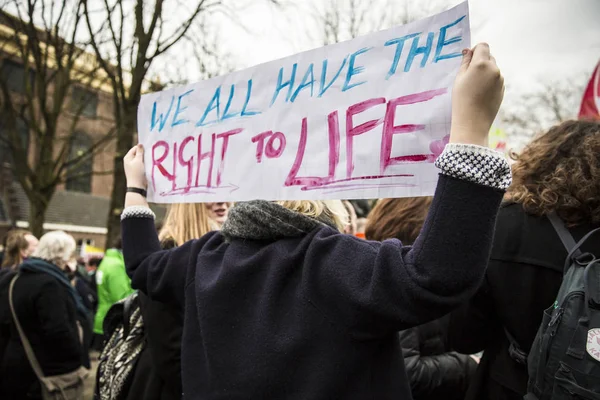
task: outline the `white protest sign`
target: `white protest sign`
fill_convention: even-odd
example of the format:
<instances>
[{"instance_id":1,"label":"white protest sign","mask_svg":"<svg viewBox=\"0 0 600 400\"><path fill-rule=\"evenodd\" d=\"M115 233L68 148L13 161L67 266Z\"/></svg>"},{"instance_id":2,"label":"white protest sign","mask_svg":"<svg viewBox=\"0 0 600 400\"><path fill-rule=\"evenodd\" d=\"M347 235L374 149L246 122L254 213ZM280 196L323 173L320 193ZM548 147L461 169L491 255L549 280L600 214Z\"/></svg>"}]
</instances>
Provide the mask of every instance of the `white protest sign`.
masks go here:
<instances>
[{"instance_id":1,"label":"white protest sign","mask_svg":"<svg viewBox=\"0 0 600 400\"><path fill-rule=\"evenodd\" d=\"M461 62L461 50L470 46L468 6L466 2L450 10L420 21L310 51L209 80L142 96L138 112L139 141L144 145L149 200L157 203L232 201L256 199L276 200L397 197L430 195L434 192L438 172L432 164L447 142L450 125L452 84Z\"/></svg>"}]
</instances>

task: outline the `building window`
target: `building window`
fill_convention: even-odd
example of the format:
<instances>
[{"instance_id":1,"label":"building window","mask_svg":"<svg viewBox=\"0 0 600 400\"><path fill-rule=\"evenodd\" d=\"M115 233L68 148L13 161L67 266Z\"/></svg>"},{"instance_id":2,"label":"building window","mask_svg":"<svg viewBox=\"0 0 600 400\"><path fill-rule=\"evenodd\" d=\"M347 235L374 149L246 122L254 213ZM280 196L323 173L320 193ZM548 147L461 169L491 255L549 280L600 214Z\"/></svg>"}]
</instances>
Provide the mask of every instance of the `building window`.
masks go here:
<instances>
[{"instance_id":1,"label":"building window","mask_svg":"<svg viewBox=\"0 0 600 400\"><path fill-rule=\"evenodd\" d=\"M73 113L80 113L82 116L90 118L95 118L97 114L98 99L98 95L97 93L79 86L75 86L72 90L72 95L70 107Z\"/></svg>"},{"instance_id":2,"label":"building window","mask_svg":"<svg viewBox=\"0 0 600 400\"><path fill-rule=\"evenodd\" d=\"M12 164L14 151L11 145L12 141L8 132L0 120L0 164L7 163ZM21 118L17 116L16 125L17 137L19 138L20 144L28 155L29 142L30 140L28 127L25 121Z\"/></svg>"},{"instance_id":3,"label":"building window","mask_svg":"<svg viewBox=\"0 0 600 400\"><path fill-rule=\"evenodd\" d=\"M6 83L9 90L22 94L26 93L27 78L29 79L29 83L33 88L34 78L34 74L31 69L27 75L22 64L20 64L10 60L4 59L0 69L0 78Z\"/></svg>"},{"instance_id":4,"label":"building window","mask_svg":"<svg viewBox=\"0 0 600 400\"><path fill-rule=\"evenodd\" d=\"M93 154L86 154L92 146L92 141L90 137L83 133L77 132L73 134L69 151L69 161L73 161L73 165L69 167L67 171L66 188L69 191L89 193L91 192L91 183L93 167Z\"/></svg>"}]
</instances>

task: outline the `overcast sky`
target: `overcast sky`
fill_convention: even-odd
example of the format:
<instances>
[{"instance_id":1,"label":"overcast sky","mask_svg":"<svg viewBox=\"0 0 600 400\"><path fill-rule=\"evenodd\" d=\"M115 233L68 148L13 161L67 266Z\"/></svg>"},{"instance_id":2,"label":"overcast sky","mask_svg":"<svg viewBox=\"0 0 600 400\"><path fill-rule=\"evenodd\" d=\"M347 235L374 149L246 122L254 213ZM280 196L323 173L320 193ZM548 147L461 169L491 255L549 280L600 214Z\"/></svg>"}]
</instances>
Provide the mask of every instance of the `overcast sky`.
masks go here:
<instances>
[{"instance_id":1,"label":"overcast sky","mask_svg":"<svg viewBox=\"0 0 600 400\"><path fill-rule=\"evenodd\" d=\"M600 0L470 0L470 6L473 43L488 41L505 77L508 89L507 98L508 103L522 90L532 90L540 80L553 80L590 75L595 65L600 59ZM302 17L296 8L288 10L284 16L260 2L253 2L258 4L240 12L239 17L250 33L244 31L230 21L222 20L221 36L224 46L236 57L236 66L246 67L280 58L315 46L315 42L310 39L307 33L310 22L306 16ZM296 0L300 8L308 9L319 0ZM368 0L372 7L382 7L388 0ZM451 6L461 1L451 0L447 3ZM415 0L411 3L419 4L422 0Z\"/></svg>"}]
</instances>

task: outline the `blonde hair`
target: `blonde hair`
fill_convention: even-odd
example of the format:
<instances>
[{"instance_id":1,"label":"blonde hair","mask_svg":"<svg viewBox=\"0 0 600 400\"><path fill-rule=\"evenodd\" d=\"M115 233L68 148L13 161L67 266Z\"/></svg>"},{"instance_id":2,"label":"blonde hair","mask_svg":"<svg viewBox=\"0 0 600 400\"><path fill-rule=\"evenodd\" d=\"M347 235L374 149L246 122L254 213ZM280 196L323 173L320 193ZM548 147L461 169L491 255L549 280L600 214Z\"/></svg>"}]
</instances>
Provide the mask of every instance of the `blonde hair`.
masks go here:
<instances>
[{"instance_id":1,"label":"blonde hair","mask_svg":"<svg viewBox=\"0 0 600 400\"><path fill-rule=\"evenodd\" d=\"M42 236L40 240L37 248L33 254L33 256L55 264L62 267L67 262L71 259L76 249L76 243L73 237L63 231L52 231Z\"/></svg>"},{"instance_id":2,"label":"blonde hair","mask_svg":"<svg viewBox=\"0 0 600 400\"><path fill-rule=\"evenodd\" d=\"M349 214L341 200L289 200L285 201L277 201L276 203L288 209L313 218L318 218L323 215L329 218L334 223L338 230L343 231L349 223Z\"/></svg>"},{"instance_id":3,"label":"blonde hair","mask_svg":"<svg viewBox=\"0 0 600 400\"><path fill-rule=\"evenodd\" d=\"M179 203L177 204L171 204L168 211L159 234L159 240L162 242L172 240L178 246L190 240L199 238L210 231L216 229L216 227L209 217L204 203Z\"/></svg>"}]
</instances>

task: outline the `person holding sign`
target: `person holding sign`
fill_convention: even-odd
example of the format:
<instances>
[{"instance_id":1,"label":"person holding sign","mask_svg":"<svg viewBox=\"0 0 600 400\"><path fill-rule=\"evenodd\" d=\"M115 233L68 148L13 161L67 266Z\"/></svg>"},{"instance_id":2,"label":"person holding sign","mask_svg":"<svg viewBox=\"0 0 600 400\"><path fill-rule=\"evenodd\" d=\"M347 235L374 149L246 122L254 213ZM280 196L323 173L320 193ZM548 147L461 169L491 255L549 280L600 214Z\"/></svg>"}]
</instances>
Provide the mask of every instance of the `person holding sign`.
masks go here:
<instances>
[{"instance_id":1,"label":"person holding sign","mask_svg":"<svg viewBox=\"0 0 600 400\"><path fill-rule=\"evenodd\" d=\"M154 228L154 216L144 197L147 182L144 165L144 148L138 144L123 158L128 187L122 219L124 257L133 286L153 299L185 309L182 355L183 391L186 399L409 399L411 395L396 332L436 319L461 305L473 295L481 283L488 260L496 218L503 195L511 180L510 166L503 155L487 148L489 130L500 106L504 90L504 81L487 44L479 44L471 50L465 49L453 90L450 142L435 163L441 172L429 215L413 247L404 247L396 238L382 242L365 241L339 232L339 216L324 201L296 201L272 202L257 200L235 204L222 230L184 244L173 250L162 250Z\"/></svg>"}]
</instances>

